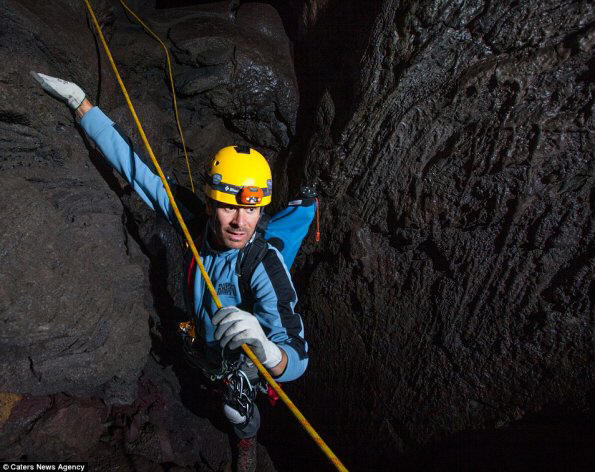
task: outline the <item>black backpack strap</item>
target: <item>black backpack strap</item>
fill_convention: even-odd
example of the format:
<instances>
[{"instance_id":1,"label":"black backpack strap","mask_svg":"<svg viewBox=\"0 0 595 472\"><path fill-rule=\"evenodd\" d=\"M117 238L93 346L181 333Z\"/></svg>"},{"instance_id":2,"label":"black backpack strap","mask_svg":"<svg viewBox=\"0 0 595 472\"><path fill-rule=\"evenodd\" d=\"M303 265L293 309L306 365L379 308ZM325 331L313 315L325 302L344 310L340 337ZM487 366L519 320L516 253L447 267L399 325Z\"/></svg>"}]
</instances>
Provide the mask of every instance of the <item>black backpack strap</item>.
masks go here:
<instances>
[{"instance_id":1,"label":"black backpack strap","mask_svg":"<svg viewBox=\"0 0 595 472\"><path fill-rule=\"evenodd\" d=\"M195 193L183 186L170 182L170 186L180 212L182 216L198 250L200 251L204 229L207 219L205 204ZM178 222L175 219L174 226L180 237L180 243L183 249L183 263L182 268L184 291L183 289L184 300L188 314L192 317L194 310L193 289L194 275L197 269L193 255L189 248Z\"/></svg>"},{"instance_id":2,"label":"black backpack strap","mask_svg":"<svg viewBox=\"0 0 595 472\"><path fill-rule=\"evenodd\" d=\"M256 268L264 258L268 250L268 245L263 236L257 231L252 242L243 248L238 255L236 266L236 273L238 277L241 299L241 308L251 312L255 301L251 288L251 279Z\"/></svg>"}]
</instances>

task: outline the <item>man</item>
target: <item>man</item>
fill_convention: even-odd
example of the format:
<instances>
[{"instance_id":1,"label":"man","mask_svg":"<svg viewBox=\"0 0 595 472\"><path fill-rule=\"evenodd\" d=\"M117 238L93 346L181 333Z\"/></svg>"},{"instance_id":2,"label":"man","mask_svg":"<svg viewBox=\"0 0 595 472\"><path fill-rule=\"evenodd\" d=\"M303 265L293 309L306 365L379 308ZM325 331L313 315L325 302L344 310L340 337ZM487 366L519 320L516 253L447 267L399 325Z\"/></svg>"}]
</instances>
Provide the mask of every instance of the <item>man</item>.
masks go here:
<instances>
[{"instance_id":1,"label":"man","mask_svg":"<svg viewBox=\"0 0 595 472\"><path fill-rule=\"evenodd\" d=\"M270 167L261 153L246 146L229 146L220 150L212 160L203 189L206 197L208 220L202 236L200 256L224 306L218 310L198 270L193 281L193 310L196 340L189 349L190 357L203 373L212 380L226 378L228 387L224 397L224 412L239 440L235 470L255 470L256 448L255 438L260 422L258 407L253 403L259 374L252 362L237 349L245 342L272 375L279 381L291 381L301 376L307 367L308 358L302 320L294 310L297 296L281 254L273 247L267 244L265 255L251 276L249 297L241 293L237 275L241 260L257 237L256 229L264 206L270 203L272 186ZM107 160L129 183L150 208L161 211L172 224L176 223L171 204L161 181L142 161L115 127L114 123L87 99L83 91L75 84L32 71L33 76L49 94L67 103L81 120L81 126L99 148Z\"/></svg>"}]
</instances>

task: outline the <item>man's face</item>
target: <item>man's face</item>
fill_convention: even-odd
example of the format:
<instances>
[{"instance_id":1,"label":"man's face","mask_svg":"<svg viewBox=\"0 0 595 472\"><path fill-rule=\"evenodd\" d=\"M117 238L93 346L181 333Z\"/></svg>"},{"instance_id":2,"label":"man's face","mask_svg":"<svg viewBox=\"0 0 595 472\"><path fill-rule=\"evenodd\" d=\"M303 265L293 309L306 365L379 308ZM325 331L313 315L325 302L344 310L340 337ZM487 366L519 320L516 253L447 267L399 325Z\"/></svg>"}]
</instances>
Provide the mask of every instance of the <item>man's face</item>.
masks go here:
<instances>
[{"instance_id":1,"label":"man's face","mask_svg":"<svg viewBox=\"0 0 595 472\"><path fill-rule=\"evenodd\" d=\"M212 228L215 241L213 242L221 249L240 249L244 247L250 239L254 233L260 216L261 207L243 207L217 202L213 202L207 207L209 213L212 217Z\"/></svg>"}]
</instances>

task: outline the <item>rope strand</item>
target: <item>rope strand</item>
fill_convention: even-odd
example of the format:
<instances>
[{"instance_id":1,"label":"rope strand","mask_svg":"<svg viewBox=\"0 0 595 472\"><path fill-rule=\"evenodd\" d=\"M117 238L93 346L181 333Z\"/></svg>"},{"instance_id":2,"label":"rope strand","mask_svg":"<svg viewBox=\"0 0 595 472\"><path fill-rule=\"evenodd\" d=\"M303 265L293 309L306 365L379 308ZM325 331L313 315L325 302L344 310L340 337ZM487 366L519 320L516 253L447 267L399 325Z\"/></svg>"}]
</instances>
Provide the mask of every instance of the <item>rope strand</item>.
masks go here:
<instances>
[{"instance_id":1,"label":"rope strand","mask_svg":"<svg viewBox=\"0 0 595 472\"><path fill-rule=\"evenodd\" d=\"M157 41L158 41L165 51L167 62L174 110L176 122L182 145L186 163L187 170L192 191L195 192L195 190L184 136L180 122L177 104L177 100L176 96L172 70L171 60L168 48L158 35L149 28L142 20L123 0L119 0L121 4L130 15L132 15L145 30L150 35Z\"/></svg>"}]
</instances>

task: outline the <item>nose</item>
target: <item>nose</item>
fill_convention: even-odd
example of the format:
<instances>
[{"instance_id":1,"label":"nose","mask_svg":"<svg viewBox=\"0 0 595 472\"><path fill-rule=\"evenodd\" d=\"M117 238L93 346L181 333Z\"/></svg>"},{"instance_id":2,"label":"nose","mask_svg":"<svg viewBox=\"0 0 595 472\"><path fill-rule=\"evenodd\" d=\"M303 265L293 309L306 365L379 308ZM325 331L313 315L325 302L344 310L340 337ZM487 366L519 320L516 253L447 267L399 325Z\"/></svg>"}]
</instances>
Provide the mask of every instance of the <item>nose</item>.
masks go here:
<instances>
[{"instance_id":1,"label":"nose","mask_svg":"<svg viewBox=\"0 0 595 472\"><path fill-rule=\"evenodd\" d=\"M240 228L244 226L246 216L244 211L243 208L237 208L234 216L231 223Z\"/></svg>"}]
</instances>

